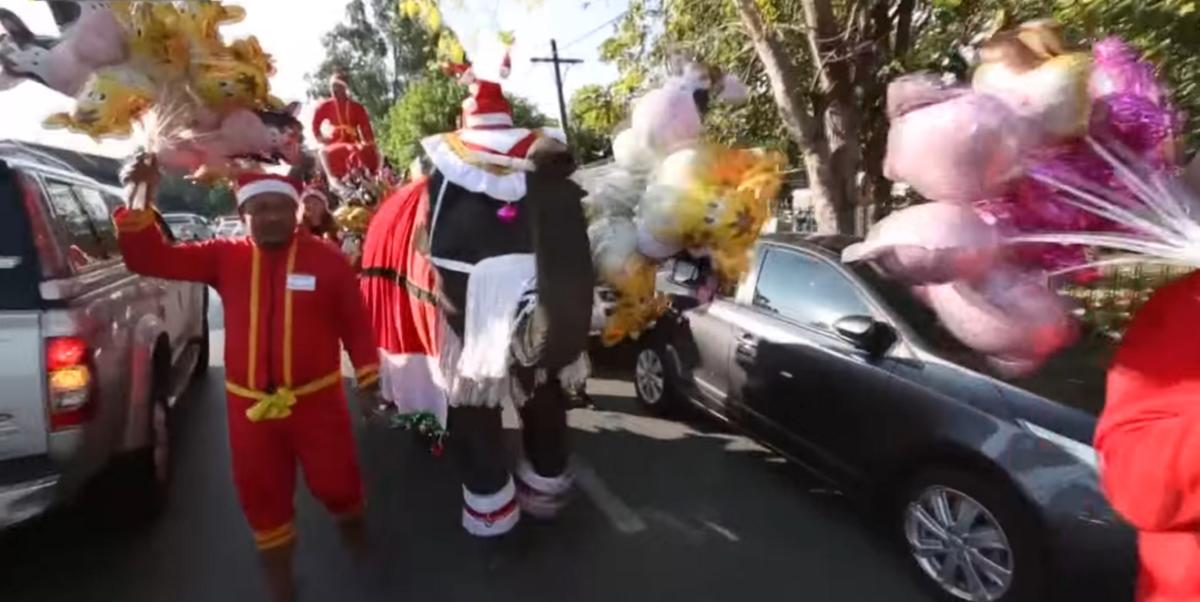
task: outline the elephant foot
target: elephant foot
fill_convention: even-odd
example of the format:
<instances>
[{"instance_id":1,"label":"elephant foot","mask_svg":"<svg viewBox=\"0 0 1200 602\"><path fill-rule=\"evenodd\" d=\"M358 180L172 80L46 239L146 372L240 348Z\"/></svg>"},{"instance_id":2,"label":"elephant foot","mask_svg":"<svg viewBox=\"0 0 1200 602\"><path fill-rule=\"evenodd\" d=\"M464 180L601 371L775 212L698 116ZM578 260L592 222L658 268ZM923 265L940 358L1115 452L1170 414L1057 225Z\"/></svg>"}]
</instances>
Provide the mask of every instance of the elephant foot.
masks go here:
<instances>
[{"instance_id":1,"label":"elephant foot","mask_svg":"<svg viewBox=\"0 0 1200 602\"><path fill-rule=\"evenodd\" d=\"M465 487L463 488L464 500L462 519L464 529L471 535L483 538L498 537L506 534L513 530L520 520L521 508L517 500L516 488L511 477L503 488L496 493L483 495L474 493Z\"/></svg>"}]
</instances>

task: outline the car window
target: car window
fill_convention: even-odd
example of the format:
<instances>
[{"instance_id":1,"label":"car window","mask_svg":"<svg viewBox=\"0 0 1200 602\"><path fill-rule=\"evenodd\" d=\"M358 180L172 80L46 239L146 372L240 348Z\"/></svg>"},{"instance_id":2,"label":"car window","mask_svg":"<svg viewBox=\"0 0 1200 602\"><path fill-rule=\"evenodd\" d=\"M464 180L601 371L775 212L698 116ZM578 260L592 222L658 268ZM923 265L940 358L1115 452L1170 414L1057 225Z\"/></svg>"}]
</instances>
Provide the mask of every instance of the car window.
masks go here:
<instances>
[{"instance_id":1,"label":"car window","mask_svg":"<svg viewBox=\"0 0 1200 602\"><path fill-rule=\"evenodd\" d=\"M91 221L92 226L100 240L108 258L118 257L120 254L115 231L108 204L104 196L99 190L90 187L76 185L75 189L76 195L82 204Z\"/></svg>"},{"instance_id":2,"label":"car window","mask_svg":"<svg viewBox=\"0 0 1200 602\"><path fill-rule=\"evenodd\" d=\"M65 244L68 262L74 270L85 269L106 257L106 252L88 215L74 193L71 184L47 178L45 182L48 200L55 217L62 225L66 237Z\"/></svg>"},{"instance_id":3,"label":"car window","mask_svg":"<svg viewBox=\"0 0 1200 602\"><path fill-rule=\"evenodd\" d=\"M850 316L871 316L872 312L852 281L828 264L810 256L780 249L768 249L764 259L753 300L754 305L805 325L831 330L834 323L839 319Z\"/></svg>"}]
</instances>

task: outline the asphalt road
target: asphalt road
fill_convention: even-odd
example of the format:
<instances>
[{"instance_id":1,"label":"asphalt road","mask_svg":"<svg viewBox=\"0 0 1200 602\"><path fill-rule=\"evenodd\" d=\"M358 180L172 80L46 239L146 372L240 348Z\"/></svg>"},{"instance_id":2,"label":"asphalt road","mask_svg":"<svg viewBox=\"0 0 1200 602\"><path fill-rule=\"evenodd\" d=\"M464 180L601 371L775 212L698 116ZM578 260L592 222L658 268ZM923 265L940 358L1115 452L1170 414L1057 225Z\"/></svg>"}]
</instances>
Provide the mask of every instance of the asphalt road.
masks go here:
<instances>
[{"instance_id":1,"label":"asphalt road","mask_svg":"<svg viewBox=\"0 0 1200 602\"><path fill-rule=\"evenodd\" d=\"M376 548L373 572L353 568L339 546L334 525L305 491L298 494L298 582L302 601L419 600L424 602L538 600L728 601L787 598L816 602L903 602L930 599L916 585L903 555L841 497L756 445L703 420L680 422L648 417L636 410L629 382L599 379L591 383L598 409L572 411L571 421L580 477L575 502L556 524L525 523L506 540L485 542L469 538L460 529L460 491L451 458L434 458L407 433L357 424L360 450L369 492L369 520ZM235 602L265 600L252 542L237 505L230 477L218 329L212 368L178 409L175 439L176 477L168 510L162 517L136 527L113 525L87 508L67 510L0 537L0 601Z\"/></svg>"}]
</instances>

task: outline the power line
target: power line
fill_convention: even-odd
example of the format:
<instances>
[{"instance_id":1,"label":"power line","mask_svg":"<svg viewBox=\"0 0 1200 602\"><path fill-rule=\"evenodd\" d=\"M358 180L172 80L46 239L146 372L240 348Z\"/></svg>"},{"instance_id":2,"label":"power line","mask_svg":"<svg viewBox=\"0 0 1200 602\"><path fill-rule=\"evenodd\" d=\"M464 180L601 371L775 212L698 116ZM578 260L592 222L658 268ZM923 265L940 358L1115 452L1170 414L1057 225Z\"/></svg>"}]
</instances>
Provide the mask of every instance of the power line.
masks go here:
<instances>
[{"instance_id":1,"label":"power line","mask_svg":"<svg viewBox=\"0 0 1200 602\"><path fill-rule=\"evenodd\" d=\"M626 9L608 21L593 29L576 39L563 46L563 50L569 49L576 44L588 38L598 32L602 29L613 24L625 16L630 10Z\"/></svg>"}]
</instances>

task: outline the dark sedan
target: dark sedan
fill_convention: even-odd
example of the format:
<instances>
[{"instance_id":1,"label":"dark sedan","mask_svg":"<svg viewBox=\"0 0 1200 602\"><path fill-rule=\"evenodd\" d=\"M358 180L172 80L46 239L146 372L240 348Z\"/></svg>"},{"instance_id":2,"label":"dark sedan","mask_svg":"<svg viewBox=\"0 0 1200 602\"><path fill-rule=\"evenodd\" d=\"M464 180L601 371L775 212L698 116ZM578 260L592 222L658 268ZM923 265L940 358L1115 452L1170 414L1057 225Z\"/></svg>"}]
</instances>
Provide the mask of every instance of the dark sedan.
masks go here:
<instances>
[{"instance_id":1,"label":"dark sedan","mask_svg":"<svg viewBox=\"0 0 1200 602\"><path fill-rule=\"evenodd\" d=\"M1109 345L1087 341L1059 357L1032 378L1006 382L988 373L985 363L960 346L904 288L881 278L868 266L845 266L838 261L842 249L852 241L843 237L809 238L779 234L760 243L753 268L733 295L698 304L688 293L700 270L679 261L661 284L675 293L674 309L644 338L636 360L635 383L640 402L659 411L681 401L690 401L740 426L771 447L838 484L845 491L887 510L896 535L912 555L917 575L947 600L1038 600L1091 587L1085 598L1130 599L1132 588L1134 545L1132 531L1116 517L1099 489L1097 456L1090 444L1103 398L1103 372Z\"/></svg>"}]
</instances>

